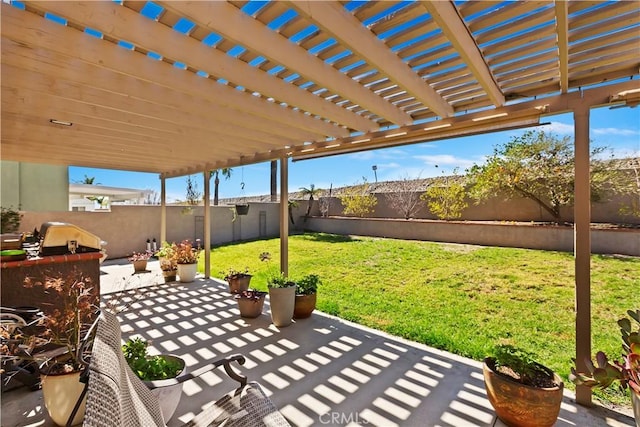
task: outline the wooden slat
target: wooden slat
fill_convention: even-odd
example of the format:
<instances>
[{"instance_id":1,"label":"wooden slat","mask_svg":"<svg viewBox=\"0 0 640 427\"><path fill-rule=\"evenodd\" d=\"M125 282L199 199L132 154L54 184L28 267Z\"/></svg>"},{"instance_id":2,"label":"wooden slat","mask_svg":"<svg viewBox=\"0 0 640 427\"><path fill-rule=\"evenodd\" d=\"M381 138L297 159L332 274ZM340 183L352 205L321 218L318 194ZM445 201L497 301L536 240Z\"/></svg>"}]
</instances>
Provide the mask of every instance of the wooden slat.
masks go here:
<instances>
[{"instance_id":1,"label":"wooden slat","mask_svg":"<svg viewBox=\"0 0 640 427\"><path fill-rule=\"evenodd\" d=\"M568 53L569 49L568 36L569 25L568 16L568 4L567 0L563 1L559 0L555 2L557 40L560 83L561 92L565 94L568 90L568 74L569 60Z\"/></svg>"},{"instance_id":2,"label":"wooden slat","mask_svg":"<svg viewBox=\"0 0 640 427\"><path fill-rule=\"evenodd\" d=\"M273 129L280 135L300 140L316 139L321 135L347 135L343 130L255 97L246 95L211 80L181 71L161 61L154 61L139 54L85 35L76 31L43 19L30 13L26 13L3 4L2 17L2 35L18 42L33 47L40 47L102 67L146 81L186 93L192 96L206 97L209 102L216 103L221 107L211 113L217 117L233 123L252 122L259 129L266 131ZM268 121L276 121L271 126ZM58 41L65 40L65 44Z\"/></svg>"},{"instance_id":3,"label":"wooden slat","mask_svg":"<svg viewBox=\"0 0 640 427\"><path fill-rule=\"evenodd\" d=\"M423 4L448 38L460 56L494 104L496 106L500 106L504 105L505 101L504 97L500 90L473 37L466 25L460 16L454 4L450 2L440 1L442 2L425 2Z\"/></svg>"},{"instance_id":4,"label":"wooden slat","mask_svg":"<svg viewBox=\"0 0 640 427\"><path fill-rule=\"evenodd\" d=\"M161 5L170 10L178 11L187 16L191 16L197 24L218 32L226 37L261 53L275 62L283 64L290 64L289 68L309 79L325 86L334 92L338 92L377 113L399 121L406 119L399 110L384 102L331 67L314 57L307 54L307 52L230 5L224 2L196 2L192 3L178 2L168 3L160 2ZM376 125L367 120L344 110L339 122L345 124L354 129L369 130Z\"/></svg>"},{"instance_id":5,"label":"wooden slat","mask_svg":"<svg viewBox=\"0 0 640 427\"><path fill-rule=\"evenodd\" d=\"M345 46L349 46L352 51L356 52L377 68L384 71L386 75L391 75L397 83L439 115L448 116L453 112L452 108L438 96L432 88L424 83L398 56L388 50L380 40L371 35L371 32L362 27L357 20L347 13L339 3L327 2L306 2L298 1L290 4L298 11L308 18L312 16L317 24L335 36ZM374 112L379 113L365 104L360 104ZM384 114L382 116L390 119L392 118Z\"/></svg>"},{"instance_id":6,"label":"wooden slat","mask_svg":"<svg viewBox=\"0 0 640 427\"><path fill-rule=\"evenodd\" d=\"M189 64L197 68L225 78L243 86L260 92L279 100L335 121L341 124L346 113L342 110L327 103L278 79L206 46L188 37L175 38L175 31L152 21L133 11L109 2L90 3L80 2L32 2L43 10L50 10L69 19L84 23L116 38L123 39L170 57L181 62Z\"/></svg>"}]
</instances>

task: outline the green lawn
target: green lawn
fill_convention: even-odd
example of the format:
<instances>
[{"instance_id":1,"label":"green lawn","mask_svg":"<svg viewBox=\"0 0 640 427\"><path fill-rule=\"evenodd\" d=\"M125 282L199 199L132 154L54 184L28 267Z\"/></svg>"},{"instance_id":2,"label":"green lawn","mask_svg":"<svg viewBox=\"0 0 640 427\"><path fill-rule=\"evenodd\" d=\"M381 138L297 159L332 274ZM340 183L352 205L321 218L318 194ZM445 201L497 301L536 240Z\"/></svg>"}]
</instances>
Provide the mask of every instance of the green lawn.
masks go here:
<instances>
[{"instance_id":1,"label":"green lawn","mask_svg":"<svg viewBox=\"0 0 640 427\"><path fill-rule=\"evenodd\" d=\"M496 343L506 342L534 353L539 361L553 369L564 378L567 387L574 389L573 384L566 382L575 352L574 321L574 262L572 253L489 247L309 233L289 237L290 276L294 278L311 273L319 274L323 282L318 294L318 310L418 342L478 360L487 355ZM621 354L621 342L616 322L630 308L640 308L640 259L593 255L592 260L592 302L593 348L615 356ZM279 239L270 239L216 247L212 252L212 276L222 278L224 269L249 267L253 275L251 286L266 291L265 272L279 263ZM612 387L603 397L606 401L629 404L628 398ZM258 260L260 252L270 252L273 257L272 266Z\"/></svg>"}]
</instances>

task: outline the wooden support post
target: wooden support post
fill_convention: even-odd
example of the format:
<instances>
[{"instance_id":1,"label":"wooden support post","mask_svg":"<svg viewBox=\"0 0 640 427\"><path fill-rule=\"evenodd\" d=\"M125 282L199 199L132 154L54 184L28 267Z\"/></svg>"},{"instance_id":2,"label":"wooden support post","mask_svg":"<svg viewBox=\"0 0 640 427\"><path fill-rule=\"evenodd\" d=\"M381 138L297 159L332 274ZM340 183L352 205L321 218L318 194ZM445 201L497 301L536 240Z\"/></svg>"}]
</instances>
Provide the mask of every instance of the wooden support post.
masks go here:
<instances>
[{"instance_id":1,"label":"wooden support post","mask_svg":"<svg viewBox=\"0 0 640 427\"><path fill-rule=\"evenodd\" d=\"M286 276L288 276L288 231L289 227L288 210L288 157L283 157L280 161L281 164L280 173L281 180L280 185L280 242L280 264L281 272Z\"/></svg>"},{"instance_id":2,"label":"wooden support post","mask_svg":"<svg viewBox=\"0 0 640 427\"><path fill-rule=\"evenodd\" d=\"M575 285L576 329L576 355L577 371L587 372L585 360L591 357L591 326L590 263L591 249L590 242L590 163L589 130L589 107L575 107L574 112L575 140L575 149L574 226ZM589 406L592 402L591 388L583 386L576 386L576 403Z\"/></svg>"},{"instance_id":3,"label":"wooden support post","mask_svg":"<svg viewBox=\"0 0 640 427\"><path fill-rule=\"evenodd\" d=\"M163 242L167 241L166 230L167 232L167 222L166 199L166 178L163 176L160 177L161 183L161 222L160 239L159 246Z\"/></svg>"},{"instance_id":4,"label":"wooden support post","mask_svg":"<svg viewBox=\"0 0 640 427\"><path fill-rule=\"evenodd\" d=\"M205 253L204 278L209 280L211 267L210 262L211 240L211 220L210 197L210 171L206 170L203 172L204 186L204 240L203 244Z\"/></svg>"}]
</instances>

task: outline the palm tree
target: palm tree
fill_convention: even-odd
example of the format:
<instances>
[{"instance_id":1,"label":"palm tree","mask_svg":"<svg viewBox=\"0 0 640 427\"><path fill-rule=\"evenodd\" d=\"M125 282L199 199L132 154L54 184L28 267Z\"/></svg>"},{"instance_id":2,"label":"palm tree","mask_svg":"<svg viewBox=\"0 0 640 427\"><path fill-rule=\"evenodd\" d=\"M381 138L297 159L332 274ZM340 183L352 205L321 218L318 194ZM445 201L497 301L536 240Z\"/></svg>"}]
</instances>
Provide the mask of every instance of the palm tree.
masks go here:
<instances>
[{"instance_id":1,"label":"palm tree","mask_svg":"<svg viewBox=\"0 0 640 427\"><path fill-rule=\"evenodd\" d=\"M272 160L270 164L271 180L271 199L269 199L273 202L277 201L277 160Z\"/></svg>"},{"instance_id":2,"label":"palm tree","mask_svg":"<svg viewBox=\"0 0 640 427\"><path fill-rule=\"evenodd\" d=\"M210 178L215 175L214 184L214 201L213 205L216 206L218 205L219 195L219 182L220 184L219 175L221 172L227 181L230 179L232 172L232 168L224 168L218 169L210 172Z\"/></svg>"},{"instance_id":3,"label":"palm tree","mask_svg":"<svg viewBox=\"0 0 640 427\"><path fill-rule=\"evenodd\" d=\"M100 183L95 182L95 177L90 177L85 174L83 180L77 182L81 184L94 185L99 185Z\"/></svg>"},{"instance_id":4,"label":"palm tree","mask_svg":"<svg viewBox=\"0 0 640 427\"><path fill-rule=\"evenodd\" d=\"M316 189L314 184L311 184L309 188L303 187L299 188L301 192L303 197L308 195L309 196L309 200L306 214L305 215L305 221L310 215L310 214L312 207L312 203L316 195L320 194L321 190L320 188Z\"/></svg>"},{"instance_id":5,"label":"palm tree","mask_svg":"<svg viewBox=\"0 0 640 427\"><path fill-rule=\"evenodd\" d=\"M288 203L288 212L290 220L292 224L295 224L293 216L293 209L298 207L298 202L294 200L289 200Z\"/></svg>"}]
</instances>

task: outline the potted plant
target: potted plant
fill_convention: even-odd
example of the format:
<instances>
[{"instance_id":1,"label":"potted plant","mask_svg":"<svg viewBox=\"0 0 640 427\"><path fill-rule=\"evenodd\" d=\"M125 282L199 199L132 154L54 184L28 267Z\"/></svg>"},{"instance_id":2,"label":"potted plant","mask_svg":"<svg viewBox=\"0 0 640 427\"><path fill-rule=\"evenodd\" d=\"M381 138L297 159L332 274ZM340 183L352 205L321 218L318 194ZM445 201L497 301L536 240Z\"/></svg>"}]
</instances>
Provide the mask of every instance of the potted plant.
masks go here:
<instances>
[{"instance_id":1,"label":"potted plant","mask_svg":"<svg viewBox=\"0 0 640 427\"><path fill-rule=\"evenodd\" d=\"M173 252L174 244L171 244L166 241L163 241L159 250L156 251L154 255L157 257L160 262L170 259L173 257Z\"/></svg>"},{"instance_id":2,"label":"potted plant","mask_svg":"<svg viewBox=\"0 0 640 427\"><path fill-rule=\"evenodd\" d=\"M144 252L135 252L127 259L132 263L134 268L134 272L142 272L146 271L148 259L152 256L152 251L146 251Z\"/></svg>"},{"instance_id":3,"label":"potted plant","mask_svg":"<svg viewBox=\"0 0 640 427\"><path fill-rule=\"evenodd\" d=\"M171 258L164 258L160 263L160 267L166 284L167 283L172 282L176 280L177 270L177 265L175 261Z\"/></svg>"},{"instance_id":4,"label":"potted plant","mask_svg":"<svg viewBox=\"0 0 640 427\"><path fill-rule=\"evenodd\" d=\"M42 388L44 404L52 420L59 425L65 425L80 398L84 385L80 380L80 375L86 366L83 356L83 340L97 316L96 297L93 293L91 279L83 275L79 270L75 268L66 274L61 274L57 277L46 277L41 282L27 277L24 283L25 288L40 286L47 290L53 298L61 299L62 309L57 309L47 312L39 323L39 327L29 333L22 334L21 338L25 343L46 342L46 351L21 352L18 357L37 362ZM81 403L71 424L79 424L84 418L85 398ZM6 349L2 348L4 358Z\"/></svg>"},{"instance_id":5,"label":"potted plant","mask_svg":"<svg viewBox=\"0 0 640 427\"><path fill-rule=\"evenodd\" d=\"M181 283L182 282L193 282L197 273L197 263L201 248L194 248L190 241L184 240L173 248L174 251L173 258L177 266L177 272Z\"/></svg>"},{"instance_id":6,"label":"potted plant","mask_svg":"<svg viewBox=\"0 0 640 427\"><path fill-rule=\"evenodd\" d=\"M507 425L528 426L536 426L540 427L553 426L556 422L561 406L564 385L560 377L548 368L534 361L531 354L509 345L501 345L496 347L494 356L485 358L483 365L484 382L489 401L495 410L497 416Z\"/></svg>"},{"instance_id":7,"label":"potted plant","mask_svg":"<svg viewBox=\"0 0 640 427\"><path fill-rule=\"evenodd\" d=\"M273 324L278 327L285 327L291 324L294 310L296 286L295 282L291 281L281 272L268 271L267 276L267 282L270 300L271 315ZM269 263L272 257L267 251L259 255L261 261Z\"/></svg>"},{"instance_id":8,"label":"potted plant","mask_svg":"<svg viewBox=\"0 0 640 427\"><path fill-rule=\"evenodd\" d=\"M241 317L250 318L255 318L261 315L262 313L265 297L267 293L262 291L248 289L234 294L234 298L237 302Z\"/></svg>"},{"instance_id":9,"label":"potted plant","mask_svg":"<svg viewBox=\"0 0 640 427\"><path fill-rule=\"evenodd\" d=\"M229 269L227 273L222 273L225 274L224 279L228 282L229 288L230 293L235 294L244 291L248 290L250 281L252 276L249 272L249 268L247 267L243 270Z\"/></svg>"},{"instance_id":10,"label":"potted plant","mask_svg":"<svg viewBox=\"0 0 640 427\"><path fill-rule=\"evenodd\" d=\"M596 387L604 389L617 381L624 390L629 386L636 425L640 427L640 309L626 311L629 317L635 321L635 331L630 319L626 317L619 319L617 323L620 328L623 351L622 360L616 360L611 363L604 352L600 351L596 354L597 366L590 360L586 361L589 373L579 373L572 367L569 379L577 385L583 385L591 388Z\"/></svg>"},{"instance_id":11,"label":"potted plant","mask_svg":"<svg viewBox=\"0 0 640 427\"><path fill-rule=\"evenodd\" d=\"M314 274L310 274L297 281L294 310L294 319L301 319L310 317L316 306L317 289L321 282L319 276Z\"/></svg>"},{"instance_id":12,"label":"potted plant","mask_svg":"<svg viewBox=\"0 0 640 427\"><path fill-rule=\"evenodd\" d=\"M148 342L140 338L130 339L122 346L125 359L132 370L150 389L158 398L163 417L166 423L172 417L179 403L182 392L182 383L160 388L154 388L151 382L154 381L176 378L180 375L186 375L186 365L183 359L174 355L156 355L152 356L148 354Z\"/></svg>"}]
</instances>

